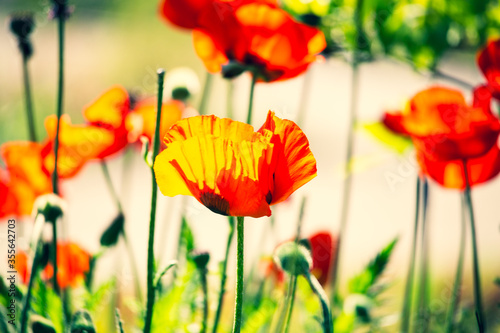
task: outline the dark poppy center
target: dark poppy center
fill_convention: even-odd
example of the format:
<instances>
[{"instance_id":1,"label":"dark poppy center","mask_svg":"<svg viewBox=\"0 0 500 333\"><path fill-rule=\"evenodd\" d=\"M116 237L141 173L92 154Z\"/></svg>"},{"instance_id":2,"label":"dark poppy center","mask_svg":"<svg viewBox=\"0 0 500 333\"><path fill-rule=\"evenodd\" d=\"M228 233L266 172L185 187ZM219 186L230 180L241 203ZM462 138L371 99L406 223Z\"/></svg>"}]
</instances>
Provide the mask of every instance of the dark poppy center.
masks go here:
<instances>
[{"instance_id":1,"label":"dark poppy center","mask_svg":"<svg viewBox=\"0 0 500 333\"><path fill-rule=\"evenodd\" d=\"M220 195L210 192L205 192L200 195L200 200L202 204L215 213L227 216L228 214L229 216L229 204L227 200L223 199Z\"/></svg>"}]
</instances>

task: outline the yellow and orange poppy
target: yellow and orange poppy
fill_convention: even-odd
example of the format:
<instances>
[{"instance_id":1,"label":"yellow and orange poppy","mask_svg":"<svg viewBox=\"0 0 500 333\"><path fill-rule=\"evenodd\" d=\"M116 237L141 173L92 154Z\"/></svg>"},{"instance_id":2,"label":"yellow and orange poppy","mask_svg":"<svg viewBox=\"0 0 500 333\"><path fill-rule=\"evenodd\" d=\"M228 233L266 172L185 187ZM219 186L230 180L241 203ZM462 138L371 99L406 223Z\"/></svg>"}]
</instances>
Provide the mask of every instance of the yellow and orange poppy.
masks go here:
<instances>
[{"instance_id":1,"label":"yellow and orange poppy","mask_svg":"<svg viewBox=\"0 0 500 333\"><path fill-rule=\"evenodd\" d=\"M316 162L309 148L308 140L298 126L290 121L281 119L269 112L267 121L259 131L255 132L252 126L226 118L222 119L212 116L198 116L181 120L170 129L164 139L166 149L157 156L154 166L157 183L162 193L167 196L186 195L194 196L197 200L211 210L222 215L259 217L271 215L270 205L278 203L286 199L291 193L316 176Z\"/></svg>"}]
</instances>

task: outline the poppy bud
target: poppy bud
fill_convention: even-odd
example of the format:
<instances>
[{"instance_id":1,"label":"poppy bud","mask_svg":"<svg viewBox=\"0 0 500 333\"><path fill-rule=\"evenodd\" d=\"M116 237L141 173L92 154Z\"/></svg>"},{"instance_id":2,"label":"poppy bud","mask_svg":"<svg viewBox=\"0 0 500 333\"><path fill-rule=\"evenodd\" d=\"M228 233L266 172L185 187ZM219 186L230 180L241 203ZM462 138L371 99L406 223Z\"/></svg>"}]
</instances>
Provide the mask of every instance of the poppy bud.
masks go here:
<instances>
[{"instance_id":1,"label":"poppy bud","mask_svg":"<svg viewBox=\"0 0 500 333\"><path fill-rule=\"evenodd\" d=\"M52 0L53 5L49 13L49 18L53 19L58 18L66 19L69 18L72 12L73 8L69 6L68 5L68 1L66 0Z\"/></svg>"},{"instance_id":2,"label":"poppy bud","mask_svg":"<svg viewBox=\"0 0 500 333\"><path fill-rule=\"evenodd\" d=\"M275 250L274 257L275 262L285 271L292 275L303 275L308 274L312 266L312 259L310 253L307 248L294 242L288 242L281 245Z\"/></svg>"},{"instance_id":3,"label":"poppy bud","mask_svg":"<svg viewBox=\"0 0 500 333\"><path fill-rule=\"evenodd\" d=\"M18 46L24 58L29 58L33 53L33 47L29 35L33 32L35 25L33 14L28 12L13 14L10 19L10 24L9 24L11 32L17 37L18 42Z\"/></svg>"},{"instance_id":4,"label":"poppy bud","mask_svg":"<svg viewBox=\"0 0 500 333\"><path fill-rule=\"evenodd\" d=\"M196 250L191 253L191 256L197 268L201 270L205 270L209 261L210 257L209 253L205 251L198 251Z\"/></svg>"},{"instance_id":5,"label":"poppy bud","mask_svg":"<svg viewBox=\"0 0 500 333\"><path fill-rule=\"evenodd\" d=\"M58 218L62 216L66 205L64 201L58 196L54 194L47 194L37 198L34 205L34 211L38 214L42 214L47 222L55 222Z\"/></svg>"},{"instance_id":6,"label":"poppy bud","mask_svg":"<svg viewBox=\"0 0 500 333\"><path fill-rule=\"evenodd\" d=\"M56 331L51 321L41 316L37 315L33 315L31 319L32 323L31 326L33 332L44 333L56 333Z\"/></svg>"},{"instance_id":7,"label":"poppy bud","mask_svg":"<svg viewBox=\"0 0 500 333\"><path fill-rule=\"evenodd\" d=\"M170 93L172 99L184 101L195 95L199 92L200 88L200 83L198 77L195 72L191 69L186 67L180 67L172 70L166 75L165 82L165 90Z\"/></svg>"},{"instance_id":8,"label":"poppy bud","mask_svg":"<svg viewBox=\"0 0 500 333\"><path fill-rule=\"evenodd\" d=\"M86 310L79 310L73 315L70 332L73 333L94 333L96 332L94 324L90 315Z\"/></svg>"},{"instance_id":9,"label":"poppy bud","mask_svg":"<svg viewBox=\"0 0 500 333\"><path fill-rule=\"evenodd\" d=\"M354 314L363 322L368 323L371 319L370 315L370 311L373 306L373 301L365 295L361 294L352 294L345 299L344 306L344 312L348 314Z\"/></svg>"}]
</instances>

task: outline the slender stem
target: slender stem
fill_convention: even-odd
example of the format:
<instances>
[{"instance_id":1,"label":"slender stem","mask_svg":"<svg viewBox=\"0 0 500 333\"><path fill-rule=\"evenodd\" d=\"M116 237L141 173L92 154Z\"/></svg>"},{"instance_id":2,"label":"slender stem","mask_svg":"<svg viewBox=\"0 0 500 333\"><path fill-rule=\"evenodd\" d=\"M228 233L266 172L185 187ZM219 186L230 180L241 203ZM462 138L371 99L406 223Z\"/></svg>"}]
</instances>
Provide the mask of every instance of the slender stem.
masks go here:
<instances>
[{"instance_id":1,"label":"slender stem","mask_svg":"<svg viewBox=\"0 0 500 333\"><path fill-rule=\"evenodd\" d=\"M153 312L154 303L155 301L155 290L154 281L155 271L154 248L155 220L156 222L157 191L158 190L155 176L153 166L151 166L152 182L152 190L151 209L149 229L148 249L147 268L147 300L144 333L148 333L151 332ZM152 158L153 164L158 153L160 145L160 123L162 107L163 93L163 87L165 71L162 69L158 69L158 93L157 106L156 125L153 145Z\"/></svg>"},{"instance_id":2,"label":"slender stem","mask_svg":"<svg viewBox=\"0 0 500 333\"><path fill-rule=\"evenodd\" d=\"M307 106L309 102L311 94L312 84L313 81L312 78L313 77L311 68L309 68L306 72L304 76L302 89L302 93L300 98L300 102L298 112L298 114L296 118L296 122L299 126L303 126L304 119L306 112Z\"/></svg>"},{"instance_id":3,"label":"slender stem","mask_svg":"<svg viewBox=\"0 0 500 333\"><path fill-rule=\"evenodd\" d=\"M435 76L434 77L446 80L458 85L459 85L466 89L473 89L475 85L472 84L454 76L445 73L436 69L431 73Z\"/></svg>"},{"instance_id":4,"label":"slender stem","mask_svg":"<svg viewBox=\"0 0 500 333\"><path fill-rule=\"evenodd\" d=\"M59 60L58 83L57 111L57 122L56 133L54 143L54 168L52 176L52 185L54 194L59 194L58 183L58 157L59 147L60 125L60 120L63 113L63 104L64 82L64 45L65 19L64 15L59 15L58 20L58 33L59 47L58 52Z\"/></svg>"},{"instance_id":5,"label":"slender stem","mask_svg":"<svg viewBox=\"0 0 500 333\"><path fill-rule=\"evenodd\" d=\"M288 306L286 312L284 331L285 333L289 331L288 330L291 320L295 298L297 286L297 276L292 274L290 281L288 293ZM301 231L304 213L307 200L305 196L302 201L299 213L299 217L297 223L295 240L295 244L299 242Z\"/></svg>"},{"instance_id":6,"label":"slender stem","mask_svg":"<svg viewBox=\"0 0 500 333\"><path fill-rule=\"evenodd\" d=\"M233 102L234 90L234 82L232 79L228 79L227 82L227 91L226 110L226 117L229 118L233 118L234 114Z\"/></svg>"},{"instance_id":7,"label":"slender stem","mask_svg":"<svg viewBox=\"0 0 500 333\"><path fill-rule=\"evenodd\" d=\"M42 214L38 214L35 221L35 226L42 226L42 227L38 228L35 227L34 230L37 234L35 235L34 256L29 280L26 294L24 299L22 313L21 312L20 331L22 333L26 333L27 329L28 315L30 308L31 294L35 278L37 276L39 261L40 249L41 251L40 237L42 233L42 229L44 222L45 224L45 219Z\"/></svg>"},{"instance_id":8,"label":"slender stem","mask_svg":"<svg viewBox=\"0 0 500 333\"><path fill-rule=\"evenodd\" d=\"M473 255L473 272L474 294L475 306L476 318L478 323L479 333L486 332L486 322L484 313L483 309L481 288L480 273L477 242L475 227L475 222L472 199L471 196L471 190L466 161L464 159L463 164L465 182L466 186L465 187L464 195L467 206L469 213L469 217L471 232L471 236Z\"/></svg>"},{"instance_id":9,"label":"slender stem","mask_svg":"<svg viewBox=\"0 0 500 333\"><path fill-rule=\"evenodd\" d=\"M415 262L417 243L417 238L419 226L420 198L421 180L419 176L417 176L416 191L415 214L413 235L412 242L412 246L406 281L405 290L405 294L403 304L401 325L400 332L404 333L408 333L409 331L411 312L412 301L413 283L414 274L415 266Z\"/></svg>"},{"instance_id":10,"label":"slender stem","mask_svg":"<svg viewBox=\"0 0 500 333\"><path fill-rule=\"evenodd\" d=\"M255 87L257 76L255 73L251 73L251 80L250 91L248 108L247 119L247 124L251 124L252 120L253 104Z\"/></svg>"},{"instance_id":11,"label":"slender stem","mask_svg":"<svg viewBox=\"0 0 500 333\"><path fill-rule=\"evenodd\" d=\"M29 75L28 66L28 57L23 55L23 76L25 95L26 113L28 125L28 129L29 137L30 141L35 142L37 141L37 138L35 124L36 124L34 115L32 99L30 79Z\"/></svg>"},{"instance_id":12,"label":"slender stem","mask_svg":"<svg viewBox=\"0 0 500 333\"><path fill-rule=\"evenodd\" d=\"M127 237L125 227L122 231L122 235L130 262L134 277L134 285L137 297L140 302L142 302L143 298L140 285L138 269L131 243L129 242ZM113 185L112 181L107 164L105 160L101 160L101 166L107 186L119 211L120 214L124 215L123 207L120 200L118 195Z\"/></svg>"},{"instance_id":13,"label":"slender stem","mask_svg":"<svg viewBox=\"0 0 500 333\"><path fill-rule=\"evenodd\" d=\"M429 328L430 320L428 311L429 299L428 277L429 245L429 235L427 223L427 214L428 192L428 184L427 180L424 180L422 188L422 222L421 251L420 274L419 299L419 309L420 323L418 330L422 332L427 332Z\"/></svg>"},{"instance_id":14,"label":"slender stem","mask_svg":"<svg viewBox=\"0 0 500 333\"><path fill-rule=\"evenodd\" d=\"M233 333L239 333L241 329L242 323L243 298L244 282L244 217L237 217L237 275L236 286L235 305L234 316Z\"/></svg>"},{"instance_id":15,"label":"slender stem","mask_svg":"<svg viewBox=\"0 0 500 333\"><path fill-rule=\"evenodd\" d=\"M57 228L57 220L53 221L50 221L52 226L52 247L51 251L52 255L51 258L53 266L53 274L52 279L54 291L58 294L60 293L60 290L57 278L58 272L58 268L57 243L58 239Z\"/></svg>"},{"instance_id":16,"label":"slender stem","mask_svg":"<svg viewBox=\"0 0 500 333\"><path fill-rule=\"evenodd\" d=\"M123 213L123 208L120 201L119 197L113 185L109 170L107 164L105 160L101 160L100 162L102 171L109 191L120 213Z\"/></svg>"},{"instance_id":17,"label":"slender stem","mask_svg":"<svg viewBox=\"0 0 500 333\"><path fill-rule=\"evenodd\" d=\"M358 98L359 92L359 71L357 61L355 61L352 66L351 98L350 121L349 119L346 154L344 164L345 162L343 189L341 205L341 209L339 233L337 239L337 245L332 256L331 272L330 276L331 294L330 300L331 304L335 304L335 300L337 292L339 275L339 263L341 255L342 241L345 236L351 197L352 181L351 159L353 154L355 139L355 135L354 128L357 121Z\"/></svg>"},{"instance_id":18,"label":"slender stem","mask_svg":"<svg viewBox=\"0 0 500 333\"><path fill-rule=\"evenodd\" d=\"M451 298L450 306L448 310L446 322L447 322L446 329L446 333L452 333L455 327L455 322L456 314L460 300L461 294L460 290L462 282L463 268L465 253L466 231L467 218L466 217L466 204L465 199L462 195L461 200L461 231L459 247L459 253L456 273Z\"/></svg>"},{"instance_id":19,"label":"slender stem","mask_svg":"<svg viewBox=\"0 0 500 333\"><path fill-rule=\"evenodd\" d=\"M207 72L204 86L199 106L198 111L200 115L204 115L206 113L206 109L208 102L209 96L210 94L213 81L213 75L208 72Z\"/></svg>"},{"instance_id":20,"label":"slender stem","mask_svg":"<svg viewBox=\"0 0 500 333\"><path fill-rule=\"evenodd\" d=\"M200 332L202 333L206 333L207 329L208 315L208 293L207 274L207 270L208 269L204 268L199 270L200 277L203 294L203 314L202 327Z\"/></svg>"},{"instance_id":21,"label":"slender stem","mask_svg":"<svg viewBox=\"0 0 500 333\"><path fill-rule=\"evenodd\" d=\"M235 224L234 217L230 216L229 218L229 233L226 245L225 255L222 267L221 276L220 287L219 291L218 304L214 321L212 332L215 333L217 332L218 325L222 311L227 275L227 264L233 237L234 235L234 226Z\"/></svg>"},{"instance_id":22,"label":"slender stem","mask_svg":"<svg viewBox=\"0 0 500 333\"><path fill-rule=\"evenodd\" d=\"M314 293L318 296L322 307L323 321L323 329L324 333L333 333L333 326L331 312L330 307L327 296L321 285L314 275L308 273L305 277Z\"/></svg>"}]
</instances>

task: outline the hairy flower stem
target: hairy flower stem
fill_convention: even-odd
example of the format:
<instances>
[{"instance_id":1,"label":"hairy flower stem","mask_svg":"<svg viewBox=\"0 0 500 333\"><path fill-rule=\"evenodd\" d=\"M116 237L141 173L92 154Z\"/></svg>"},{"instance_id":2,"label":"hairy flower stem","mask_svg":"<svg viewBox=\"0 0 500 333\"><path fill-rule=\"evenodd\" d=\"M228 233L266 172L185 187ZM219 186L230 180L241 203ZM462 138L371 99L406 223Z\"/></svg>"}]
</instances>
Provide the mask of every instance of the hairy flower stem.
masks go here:
<instances>
[{"instance_id":1,"label":"hairy flower stem","mask_svg":"<svg viewBox=\"0 0 500 333\"><path fill-rule=\"evenodd\" d=\"M28 128L29 140L33 142L37 142L37 138L35 125L36 123L34 115L32 99L30 79L29 75L28 66L28 56L23 55L23 77L25 100L26 112Z\"/></svg>"},{"instance_id":2,"label":"hairy flower stem","mask_svg":"<svg viewBox=\"0 0 500 333\"><path fill-rule=\"evenodd\" d=\"M237 271L236 290L235 297L234 320L232 332L234 333L238 333L241 331L242 321L243 299L244 283L244 217L237 217Z\"/></svg>"},{"instance_id":3,"label":"hairy flower stem","mask_svg":"<svg viewBox=\"0 0 500 333\"><path fill-rule=\"evenodd\" d=\"M151 171L152 179L152 189L151 210L149 228L148 250L147 263L147 300L144 333L148 333L151 332L153 314L153 310L155 299L155 288L154 284L155 270L154 247L155 224L156 218L157 194L158 190L153 165L155 159L159 152L160 146L160 124L162 107L163 93L163 88L165 72L162 68L157 71L158 77L158 91L157 106L156 125L153 143Z\"/></svg>"},{"instance_id":4,"label":"hairy flower stem","mask_svg":"<svg viewBox=\"0 0 500 333\"><path fill-rule=\"evenodd\" d=\"M486 322L483 308L480 275L478 251L475 227L475 222L471 192L470 184L466 161L464 159L463 164L465 183L464 197L466 202L469 215L470 226L471 232L471 239L473 255L473 279L474 289L475 311L478 327L480 333L486 332Z\"/></svg>"},{"instance_id":5,"label":"hairy flower stem","mask_svg":"<svg viewBox=\"0 0 500 333\"><path fill-rule=\"evenodd\" d=\"M460 288L462 283L463 267L465 254L466 232L466 226L467 222L466 213L466 204L465 199L462 195L461 202L461 230L459 248L459 253L456 273L452 292L450 305L448 311L446 321L446 333L452 333L455 327L455 322L456 314L460 300L461 294Z\"/></svg>"},{"instance_id":6,"label":"hairy flower stem","mask_svg":"<svg viewBox=\"0 0 500 333\"><path fill-rule=\"evenodd\" d=\"M229 232L226 247L225 255L222 267L220 284L218 300L218 304L212 330L213 333L216 333L222 311L227 277L227 264L233 237L234 237L234 231L235 221L233 216L228 217L229 227Z\"/></svg>"},{"instance_id":7,"label":"hairy flower stem","mask_svg":"<svg viewBox=\"0 0 500 333\"><path fill-rule=\"evenodd\" d=\"M421 180L419 176L417 176L416 190L415 213L414 226L412 242L412 247L410 257L410 261L407 273L403 306L401 317L401 323L400 332L404 333L408 333L410 324L411 314L412 299L413 289L413 282L415 266L415 262L417 245L417 239L419 227L420 198L421 186Z\"/></svg>"},{"instance_id":8,"label":"hairy flower stem","mask_svg":"<svg viewBox=\"0 0 500 333\"><path fill-rule=\"evenodd\" d=\"M418 311L420 318L418 331L423 332L428 332L430 323L429 302L429 289L428 285L429 275L428 269L429 265L429 235L427 219L428 189L428 182L425 178L422 185L422 214L421 247L419 292L419 311Z\"/></svg>"},{"instance_id":9,"label":"hairy flower stem","mask_svg":"<svg viewBox=\"0 0 500 333\"><path fill-rule=\"evenodd\" d=\"M54 169L52 175L52 183L53 193L57 195L59 194L58 181L58 157L59 147L60 125L60 120L63 113L64 74L64 43L65 21L66 17L63 15L59 15L58 18L58 63L59 67L58 72L58 84L57 107L56 113L57 119L56 133L54 143ZM52 245L53 277L53 284L55 292L59 294L59 288L57 278L58 269L57 262L57 221L52 221L53 239Z\"/></svg>"},{"instance_id":10,"label":"hairy flower stem","mask_svg":"<svg viewBox=\"0 0 500 333\"><path fill-rule=\"evenodd\" d=\"M332 317L327 295L314 275L308 274L304 275L313 291L317 296L320 301L322 309L323 319L323 333L333 333L333 326Z\"/></svg>"},{"instance_id":11,"label":"hairy flower stem","mask_svg":"<svg viewBox=\"0 0 500 333\"><path fill-rule=\"evenodd\" d=\"M198 111L200 115L204 115L206 113L206 109L207 107L210 94L213 82L213 76L211 73L207 72L204 86L201 97L200 102L198 109Z\"/></svg>"},{"instance_id":12,"label":"hairy flower stem","mask_svg":"<svg viewBox=\"0 0 500 333\"><path fill-rule=\"evenodd\" d=\"M133 274L135 291L136 291L136 295L140 303L142 303L143 297L141 290L138 269L134 254L134 252L126 234L125 228L123 228L121 236L122 235L129 259ZM101 167L108 189L116 204L118 210L121 215L124 215L123 207L121 203L120 199L113 185L112 181L107 164L105 160L101 160Z\"/></svg>"},{"instance_id":13,"label":"hairy flower stem","mask_svg":"<svg viewBox=\"0 0 500 333\"><path fill-rule=\"evenodd\" d=\"M285 323L284 327L283 332L287 333L290 324L293 311L294 304L297 286L297 275L292 275L290 279L289 287L287 296L288 300L287 305L283 310L286 314L284 322ZM303 217L306 204L306 196L302 200L299 213L299 217L297 223L296 234L295 239L295 243L299 243L303 221Z\"/></svg>"},{"instance_id":14,"label":"hairy flower stem","mask_svg":"<svg viewBox=\"0 0 500 333\"><path fill-rule=\"evenodd\" d=\"M250 89L249 102L248 107L247 118L246 122L251 125L252 119L253 108L254 94L257 77L258 76L254 73L252 73L251 76L251 82Z\"/></svg>"},{"instance_id":15,"label":"hairy flower stem","mask_svg":"<svg viewBox=\"0 0 500 333\"><path fill-rule=\"evenodd\" d=\"M40 253L42 249L40 239L42 232L43 226L45 223L45 217L41 214L37 214L35 221L35 225L34 230L37 231L37 235L34 235L34 256L29 280L27 289L23 303L23 305L20 322L20 333L26 333L27 331L28 315L30 308L31 295L33 287L34 281L38 271L38 267L40 259Z\"/></svg>"}]
</instances>

